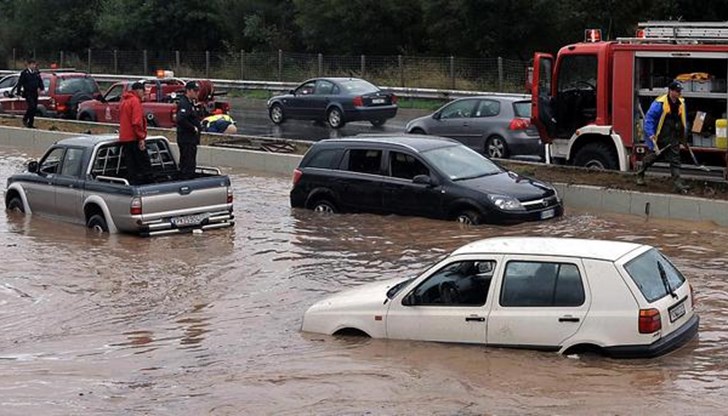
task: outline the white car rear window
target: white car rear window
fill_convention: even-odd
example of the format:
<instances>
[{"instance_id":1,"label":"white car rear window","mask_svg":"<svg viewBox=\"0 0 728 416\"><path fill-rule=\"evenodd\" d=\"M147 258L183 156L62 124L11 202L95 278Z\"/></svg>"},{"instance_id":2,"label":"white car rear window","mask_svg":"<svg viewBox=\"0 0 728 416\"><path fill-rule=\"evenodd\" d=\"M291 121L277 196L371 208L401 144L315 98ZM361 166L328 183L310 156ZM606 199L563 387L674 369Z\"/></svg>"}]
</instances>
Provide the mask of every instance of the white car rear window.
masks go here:
<instances>
[{"instance_id":1,"label":"white car rear window","mask_svg":"<svg viewBox=\"0 0 728 416\"><path fill-rule=\"evenodd\" d=\"M684 276L675 268L669 260L656 249L653 249L646 252L632 260L625 265L626 270L648 302L652 302L662 298L682 285L685 280ZM662 278L658 265L658 262L662 264L665 274L666 279Z\"/></svg>"}]
</instances>

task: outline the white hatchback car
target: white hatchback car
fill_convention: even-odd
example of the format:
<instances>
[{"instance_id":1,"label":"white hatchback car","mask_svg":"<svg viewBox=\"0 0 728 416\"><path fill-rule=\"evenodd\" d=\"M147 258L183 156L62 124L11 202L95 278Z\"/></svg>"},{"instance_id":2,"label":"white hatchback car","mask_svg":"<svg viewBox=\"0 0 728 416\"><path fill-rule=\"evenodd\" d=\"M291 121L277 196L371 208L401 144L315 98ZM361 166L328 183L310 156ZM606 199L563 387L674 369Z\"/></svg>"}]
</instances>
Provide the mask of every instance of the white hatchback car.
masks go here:
<instances>
[{"instance_id":1,"label":"white hatchback car","mask_svg":"<svg viewBox=\"0 0 728 416\"><path fill-rule=\"evenodd\" d=\"M653 357L672 351L696 336L700 319L694 311L693 291L686 279L661 251L647 245L623 242L561 238L505 237L481 240L461 247L416 278L400 279L364 285L321 300L308 309L302 321L302 331L333 335L356 334L382 338L482 344L490 346L525 348L558 351L562 353L597 352L610 356L627 357Z\"/></svg>"}]
</instances>

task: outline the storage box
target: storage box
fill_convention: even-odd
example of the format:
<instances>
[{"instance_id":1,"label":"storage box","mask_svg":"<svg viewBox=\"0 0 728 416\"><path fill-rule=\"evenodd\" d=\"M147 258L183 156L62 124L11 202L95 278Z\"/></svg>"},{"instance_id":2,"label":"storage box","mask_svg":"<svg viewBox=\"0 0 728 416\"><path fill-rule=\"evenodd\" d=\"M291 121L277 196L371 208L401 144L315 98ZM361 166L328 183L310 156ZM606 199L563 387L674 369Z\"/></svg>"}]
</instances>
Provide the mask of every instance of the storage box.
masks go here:
<instances>
[{"instance_id":1,"label":"storage box","mask_svg":"<svg viewBox=\"0 0 728 416\"><path fill-rule=\"evenodd\" d=\"M713 78L706 80L691 80L691 92L711 92L713 87Z\"/></svg>"},{"instance_id":2,"label":"storage box","mask_svg":"<svg viewBox=\"0 0 728 416\"><path fill-rule=\"evenodd\" d=\"M692 136L692 145L695 147L715 147L715 136L709 135L711 136L706 136L701 134L693 133Z\"/></svg>"},{"instance_id":3,"label":"storage box","mask_svg":"<svg viewBox=\"0 0 728 416\"><path fill-rule=\"evenodd\" d=\"M726 79L717 79L717 78L713 80L711 92L726 92Z\"/></svg>"}]
</instances>

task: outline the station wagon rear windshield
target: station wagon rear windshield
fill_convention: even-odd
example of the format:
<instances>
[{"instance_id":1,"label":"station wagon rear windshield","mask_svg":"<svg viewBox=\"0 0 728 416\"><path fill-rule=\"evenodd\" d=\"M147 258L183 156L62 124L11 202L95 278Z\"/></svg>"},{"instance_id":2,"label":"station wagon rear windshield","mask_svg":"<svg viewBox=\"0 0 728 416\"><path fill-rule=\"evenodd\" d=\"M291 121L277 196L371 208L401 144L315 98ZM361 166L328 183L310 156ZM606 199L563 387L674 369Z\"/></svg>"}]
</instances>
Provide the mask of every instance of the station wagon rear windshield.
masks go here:
<instances>
[{"instance_id":1,"label":"station wagon rear windshield","mask_svg":"<svg viewBox=\"0 0 728 416\"><path fill-rule=\"evenodd\" d=\"M345 94L365 94L380 91L377 87L370 83L366 81L362 80L357 80L353 79L351 80L345 80L339 81L339 84L343 90Z\"/></svg>"},{"instance_id":2,"label":"station wagon rear windshield","mask_svg":"<svg viewBox=\"0 0 728 416\"><path fill-rule=\"evenodd\" d=\"M431 164L452 180L462 180L475 178L504 172L501 168L488 159L484 157L468 147L460 145L455 145L438 148L422 152L423 157Z\"/></svg>"},{"instance_id":3,"label":"station wagon rear windshield","mask_svg":"<svg viewBox=\"0 0 728 416\"><path fill-rule=\"evenodd\" d=\"M652 249L635 258L626 264L625 268L648 302L652 302L668 295L670 291L679 288L685 280L682 274L656 249ZM662 265L666 274L667 282L663 281L659 269L658 262ZM669 284L670 288L665 284Z\"/></svg>"}]
</instances>

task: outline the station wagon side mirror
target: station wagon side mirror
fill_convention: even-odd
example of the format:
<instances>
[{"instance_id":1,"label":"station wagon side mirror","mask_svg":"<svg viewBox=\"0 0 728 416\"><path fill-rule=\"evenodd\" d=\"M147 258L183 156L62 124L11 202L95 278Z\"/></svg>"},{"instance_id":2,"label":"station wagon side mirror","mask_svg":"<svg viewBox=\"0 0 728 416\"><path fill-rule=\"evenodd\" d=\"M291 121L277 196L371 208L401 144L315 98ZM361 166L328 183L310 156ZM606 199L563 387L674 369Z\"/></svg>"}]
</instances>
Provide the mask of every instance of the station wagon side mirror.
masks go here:
<instances>
[{"instance_id":1,"label":"station wagon side mirror","mask_svg":"<svg viewBox=\"0 0 728 416\"><path fill-rule=\"evenodd\" d=\"M33 173L37 173L38 171L38 162L34 160L29 162L28 163L28 167L27 165L28 172Z\"/></svg>"},{"instance_id":2,"label":"station wagon side mirror","mask_svg":"<svg viewBox=\"0 0 728 416\"><path fill-rule=\"evenodd\" d=\"M432 186L433 184L432 178L428 175L420 174L422 175L417 175L412 179L413 183L417 184L421 184L425 185Z\"/></svg>"},{"instance_id":3,"label":"station wagon side mirror","mask_svg":"<svg viewBox=\"0 0 728 416\"><path fill-rule=\"evenodd\" d=\"M437 112L433 114L432 117L435 120L440 120L441 116L441 113L439 112Z\"/></svg>"},{"instance_id":4,"label":"station wagon side mirror","mask_svg":"<svg viewBox=\"0 0 728 416\"><path fill-rule=\"evenodd\" d=\"M289 94L294 95L295 95L295 91L294 89L290 89L288 92Z\"/></svg>"}]
</instances>

